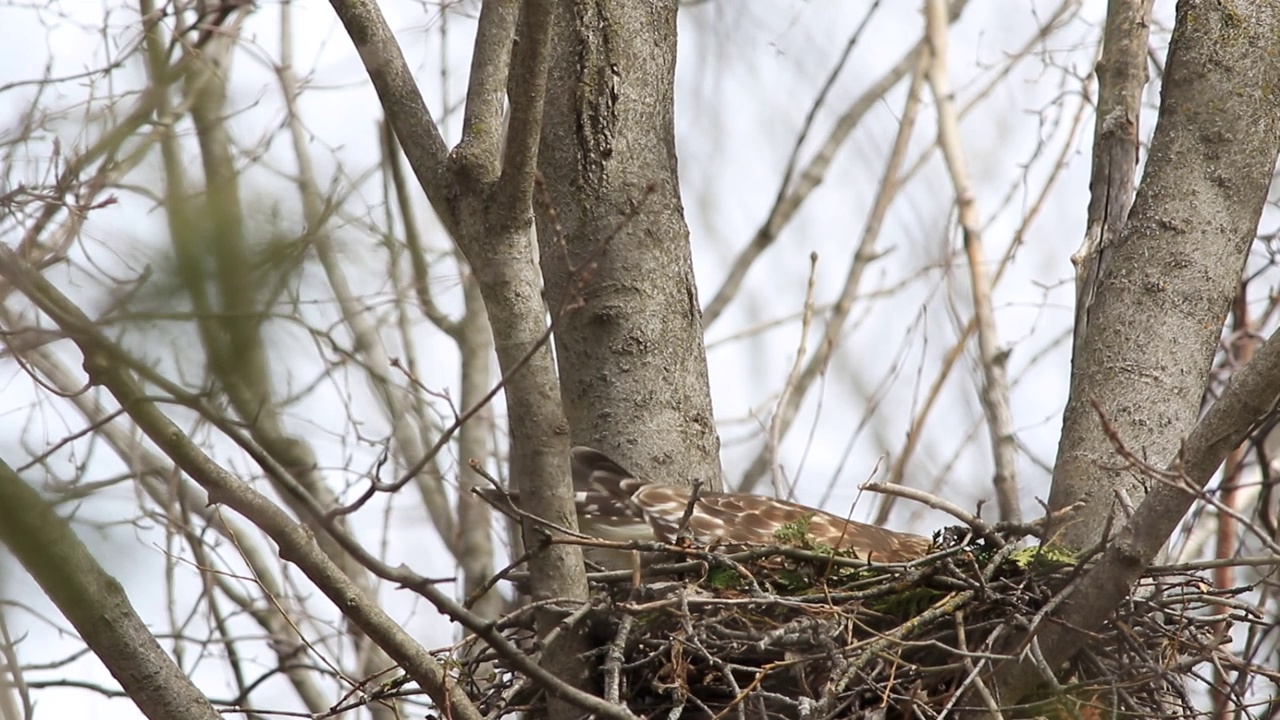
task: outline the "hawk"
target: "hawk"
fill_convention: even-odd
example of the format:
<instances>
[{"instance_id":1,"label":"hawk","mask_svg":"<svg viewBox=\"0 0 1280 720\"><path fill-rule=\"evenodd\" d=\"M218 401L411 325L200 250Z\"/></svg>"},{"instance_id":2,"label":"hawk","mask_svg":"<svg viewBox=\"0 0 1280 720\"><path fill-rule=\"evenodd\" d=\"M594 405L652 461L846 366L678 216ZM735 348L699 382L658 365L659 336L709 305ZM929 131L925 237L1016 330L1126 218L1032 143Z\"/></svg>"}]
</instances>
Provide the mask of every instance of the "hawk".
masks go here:
<instances>
[{"instance_id":1,"label":"hawk","mask_svg":"<svg viewBox=\"0 0 1280 720\"><path fill-rule=\"evenodd\" d=\"M911 561L928 553L932 542L928 538L849 520L802 504L746 493L699 492L691 510L692 489L642 480L602 453L587 447L574 447L571 456L576 508L580 532L590 536L609 541L656 541L673 544L682 530L695 544L730 551L781 544L775 534L785 528L806 528L812 543L855 554L860 559L890 563ZM629 552L609 551L599 553L588 547L587 558L613 570L631 567L632 558ZM481 491L491 498L494 493Z\"/></svg>"}]
</instances>

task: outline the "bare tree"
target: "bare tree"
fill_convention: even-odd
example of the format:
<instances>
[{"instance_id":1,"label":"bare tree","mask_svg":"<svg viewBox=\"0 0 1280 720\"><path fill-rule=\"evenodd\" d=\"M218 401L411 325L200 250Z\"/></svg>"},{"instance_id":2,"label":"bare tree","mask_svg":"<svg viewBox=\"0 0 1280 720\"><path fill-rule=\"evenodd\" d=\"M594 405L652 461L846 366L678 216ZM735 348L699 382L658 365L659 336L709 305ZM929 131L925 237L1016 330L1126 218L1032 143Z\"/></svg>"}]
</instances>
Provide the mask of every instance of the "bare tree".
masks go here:
<instances>
[{"instance_id":1,"label":"bare tree","mask_svg":"<svg viewBox=\"0 0 1280 720\"><path fill-rule=\"evenodd\" d=\"M569 446L594 445L646 479L774 493L888 525L942 507L986 538L996 532L971 506L990 497L1012 526L1043 497L1048 511L1077 510L1047 538L1090 559L1062 594L996 645L958 659L968 680L936 716L978 707L991 716L1026 701L1102 629L1164 547L1178 571L1212 570L1216 588L1249 587L1240 607L1213 596L1220 611L1275 619L1276 506L1271 464L1277 373L1276 237L1266 231L1280 136L1280 9L1266 0L1181 0L1168 26L1149 0L1112 0L1100 26L1073 0L1027 10L961 0L777 10L705 4L491 0L421 6L331 0L333 35L298 6L138 1L92 19L52 8L27 9L36 24L104 40L98 65L66 72L50 39L50 68L0 80L13 115L0 132L0 327L11 438L0 446L0 538L25 571L0 577L0 719L27 718L78 688L133 702L147 717L250 715L495 717L514 710L547 717L637 718L621 678L637 671L697 707L686 681L630 660L648 616L630 572L587 576L569 481ZM1206 703L1221 718L1273 690L1275 633L1256 629L1225 644ZM681 608L683 648L736 695L713 714L744 713L761 680L695 642L733 597L711 597L701 619L685 593L658 600ZM779 707L837 717L861 666L840 652L880 653L909 636L896 627L820 650L847 663L811 707L782 695ZM733 573L752 602L766 595L748 563L702 547L664 550ZM495 481L521 493L513 537L472 489ZM1072 294L1062 217L1084 220ZM929 605L919 618L964 617L968 589ZM1076 153L1093 122L1089 199ZM884 459L879 507L855 504ZM750 124L758 141L716 149ZM21 585L30 574L56 613ZM754 12L772 14L763 34L748 23ZM742 47L771 70L753 76ZM53 658L29 634L58 639ZM346 105L316 103L342 86Z\"/></svg>"}]
</instances>

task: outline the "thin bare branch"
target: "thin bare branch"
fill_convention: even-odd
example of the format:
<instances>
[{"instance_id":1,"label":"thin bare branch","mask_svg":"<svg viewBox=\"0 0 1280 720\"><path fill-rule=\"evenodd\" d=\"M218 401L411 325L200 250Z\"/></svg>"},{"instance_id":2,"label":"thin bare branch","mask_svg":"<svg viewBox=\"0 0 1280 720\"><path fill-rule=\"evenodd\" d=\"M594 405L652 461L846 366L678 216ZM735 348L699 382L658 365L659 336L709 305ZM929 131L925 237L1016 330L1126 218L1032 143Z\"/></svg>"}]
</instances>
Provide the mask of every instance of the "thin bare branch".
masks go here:
<instances>
[{"instance_id":1,"label":"thin bare branch","mask_svg":"<svg viewBox=\"0 0 1280 720\"><path fill-rule=\"evenodd\" d=\"M221 716L162 648L132 606L120 583L103 569L64 519L58 516L36 490L27 485L7 464L0 460L0 538L36 580L145 715L153 720L177 717L214 720ZM12 250L3 248L7 260L14 257Z\"/></svg>"},{"instance_id":2,"label":"thin bare branch","mask_svg":"<svg viewBox=\"0 0 1280 720\"><path fill-rule=\"evenodd\" d=\"M981 233L981 222L962 146L958 117L947 71L948 11L946 0L928 0L926 7L927 36L931 49L928 76L938 114L938 137L953 184L968 263L983 378L980 400L986 416L994 463L994 488L1002 520L1016 522L1021 518L1017 480L1017 449L1010 406L1005 353L1000 347L992 306L991 283Z\"/></svg>"},{"instance_id":3,"label":"thin bare branch","mask_svg":"<svg viewBox=\"0 0 1280 720\"><path fill-rule=\"evenodd\" d=\"M405 467L422 467L413 477L437 532L447 548L457 556L453 511L443 490L439 468L431 461L423 462L422 428L418 427L405 390L394 381L391 371L392 363L382 338L367 309L355 296L331 234L325 227L326 215L298 106L299 88L292 66L291 30L288 13L290 2L282 4L282 51L278 74L286 104L288 128L298 169L296 183L306 222L318 257L343 319L352 336L356 353L365 360L369 378L395 439L395 445Z\"/></svg>"},{"instance_id":4,"label":"thin bare branch","mask_svg":"<svg viewBox=\"0 0 1280 720\"><path fill-rule=\"evenodd\" d=\"M789 375L777 402L778 409L785 406L800 380L805 359L809 353L809 335L815 308L814 296L817 282L817 268L818 256L816 252L810 254L810 268L803 308L799 342ZM775 409L769 427L769 433L766 446L771 458L770 466L775 498L790 499L792 495L792 490L784 476L779 456L781 441L785 431L782 421L783 415Z\"/></svg>"},{"instance_id":5,"label":"thin bare branch","mask_svg":"<svg viewBox=\"0 0 1280 720\"><path fill-rule=\"evenodd\" d=\"M755 234L750 242L735 259L724 282L705 306L703 313L704 330L715 322L738 293L752 265L778 237L812 192L823 182L837 152L870 109L882 101L886 94L918 65L921 53L925 52L927 45L922 39L852 103L838 119L831 132L809 162L793 182L792 169L813 118L861 33L862 26L851 36L842 57L828 77L826 84L815 100L795 145L777 197L768 217ZM959 0L952 5L951 21L958 19L968 0ZM870 19L870 10L865 18Z\"/></svg>"},{"instance_id":6,"label":"thin bare branch","mask_svg":"<svg viewBox=\"0 0 1280 720\"><path fill-rule=\"evenodd\" d=\"M445 227L456 236L456 220L452 204L454 191L447 165L448 148L424 101L392 32L376 3L353 0L331 0L331 4L356 48L391 124L419 181Z\"/></svg>"},{"instance_id":7,"label":"thin bare branch","mask_svg":"<svg viewBox=\"0 0 1280 720\"><path fill-rule=\"evenodd\" d=\"M941 394L942 389L976 329L976 317L970 317L959 336L944 356L906 435L904 444L894 457L890 469L888 483L897 484L904 482L907 467L923 437L925 425ZM1010 265L1016 251L1023 243L1030 229L1045 207L1057 180L1061 179L1067 166L1067 156L1074 151L1074 143L1064 142L1053 165L1055 170L1050 178L1041 188L1034 201L1023 215L1019 226L992 279L992 287L997 286ZM881 525L887 520L895 498L887 495L877 510L874 522ZM1074 115L1072 128L1067 137L1075 137L1075 131L1085 114L1086 105L1081 102L1079 111ZM1068 0L1050 20L1049 25L1059 21L1069 4Z\"/></svg>"},{"instance_id":8,"label":"thin bare branch","mask_svg":"<svg viewBox=\"0 0 1280 720\"><path fill-rule=\"evenodd\" d=\"M43 277L26 266L10 248L0 245L0 276L5 277L54 320L81 349L91 381L105 387L128 412L140 429L170 458L209 493L209 502L226 504L261 529L279 546L282 557L298 566L337 608L423 687L442 708L448 708L455 718L479 720L480 715L464 692L448 676L446 670L379 606L318 544L315 536L271 501L215 462L169 419L145 393L118 358L122 354L81 311ZM308 492L288 482L288 475L277 467L274 475L286 495L293 496L313 523L323 520L323 511ZM328 536L339 542L349 540L328 523ZM275 464L261 451L256 459L268 466ZM343 544L350 551L352 542Z\"/></svg>"},{"instance_id":9,"label":"thin bare branch","mask_svg":"<svg viewBox=\"0 0 1280 720\"><path fill-rule=\"evenodd\" d=\"M802 402L813 383L825 370L832 355L839 346L845 323L851 311L867 266L878 257L877 243L882 225L891 203L900 188L898 177L917 120L927 53L914 54L915 68L895 142L887 159L881 182L857 247L850 260L843 288L827 319L823 335L803 369L791 384L792 390L774 412L781 418L774 421L777 437L783 436L791 426ZM751 492L768 471L770 458L767 442L750 464L737 489L741 492Z\"/></svg>"},{"instance_id":10,"label":"thin bare branch","mask_svg":"<svg viewBox=\"0 0 1280 720\"><path fill-rule=\"evenodd\" d=\"M270 560L274 553L261 546L249 528L225 516L218 508L211 506L199 488L183 477L173 478L179 472L169 460L157 454L137 438L135 430L124 423L110 421L115 415L102 406L93 394L85 391L82 377L66 366L51 349L41 347L24 352L22 361L76 407L88 422L97 427L95 434L111 447L118 457L126 459L135 473L137 484L155 504L172 514L180 511L184 517L170 517L173 526L188 527L195 518L232 544L262 590L274 602L270 609L263 608L259 602L243 603L242 607L276 642L272 644L286 675L300 698L312 712L318 713L330 708L331 702L318 685L310 669L291 661L293 643L286 641L296 635L295 606L287 600L283 582ZM0 325L12 327L14 323L8 308L0 307ZM208 541L205 537L192 538L193 544Z\"/></svg>"},{"instance_id":11,"label":"thin bare branch","mask_svg":"<svg viewBox=\"0 0 1280 720\"><path fill-rule=\"evenodd\" d=\"M386 120L380 124L381 145L395 200L404 229L404 240L409 257L413 278L413 287L421 313L445 334L455 337L459 331L458 321L448 316L436 303L431 290L432 284L430 279L421 230L416 220L410 195L410 189L405 178L401 162L401 147Z\"/></svg>"},{"instance_id":12,"label":"thin bare branch","mask_svg":"<svg viewBox=\"0 0 1280 720\"><path fill-rule=\"evenodd\" d=\"M479 714L459 686L450 680L438 663L415 642L318 547L312 534L290 519L278 506L211 460L150 401L117 358L122 354L70 301L36 273L25 268L13 251L0 245L0 274L19 287L64 329L86 356L86 368L95 382L107 388L128 411L140 428L171 458L210 493L210 503L223 503L246 517L278 543L282 557L298 566L344 613L455 718L478 719ZM510 663L568 702L614 720L634 720L635 716L621 708L616 708L555 678L495 632L491 623L464 608L434 586L433 582L409 572L407 568L390 566L373 557L340 528L327 522L323 529L359 563L381 577L418 591L447 615L484 639ZM285 484L284 491L294 494L312 520L323 519L324 509L298 487ZM260 452L255 458L279 481L288 475ZM221 430L235 436L235 429L224 425Z\"/></svg>"}]
</instances>

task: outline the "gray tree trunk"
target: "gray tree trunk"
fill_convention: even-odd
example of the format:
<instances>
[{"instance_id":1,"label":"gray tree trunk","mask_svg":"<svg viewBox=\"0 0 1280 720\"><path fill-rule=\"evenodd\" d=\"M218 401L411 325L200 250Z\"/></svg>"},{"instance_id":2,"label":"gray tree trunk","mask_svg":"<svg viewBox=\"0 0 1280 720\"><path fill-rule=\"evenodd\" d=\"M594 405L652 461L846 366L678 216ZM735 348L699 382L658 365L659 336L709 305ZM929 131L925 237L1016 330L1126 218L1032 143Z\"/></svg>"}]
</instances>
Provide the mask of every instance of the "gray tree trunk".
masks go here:
<instances>
[{"instance_id":1,"label":"gray tree trunk","mask_svg":"<svg viewBox=\"0 0 1280 720\"><path fill-rule=\"evenodd\" d=\"M1280 382L1280 352L1275 335L1233 379L1214 406L1197 422L1210 364L1272 181L1280 140L1280 5L1272 0L1243 0L1229 4L1208 0L1180 0L1162 90L1160 111L1144 174L1125 225L1110 241L1081 258L1090 275L1082 287L1084 330L1078 334L1071 388L1049 503L1054 510L1083 499L1088 507L1054 539L1079 549L1106 540L1104 550L1061 605L1035 632L1040 655L1032 660L1027 654L999 663L989 677L993 695L1002 706L1011 707L1044 682L1043 667L1057 668L1072 657L1115 610L1153 559L1229 451L1245 439L1253 423L1273 410ZM1142 463L1174 469L1192 486L1190 490L1153 481L1154 473L1123 468L1109 431ZM1112 0L1113 16L1119 5L1136 6L1140 0ZM1103 125L1125 120L1110 114L1097 118ZM1024 647L1029 638L1019 637L1012 644Z\"/></svg>"},{"instance_id":2,"label":"gray tree trunk","mask_svg":"<svg viewBox=\"0 0 1280 720\"><path fill-rule=\"evenodd\" d=\"M1098 402L1121 440L1137 455L1159 465L1172 459L1197 418L1210 364L1271 184L1280 138L1280 117L1276 89L1280 79L1280 6L1270 0L1235 3L1228 7L1202 0L1181 0L1178 7L1158 121L1142 181L1125 227L1103 254L1085 331L1073 363L1072 382L1049 503L1055 509L1083 499L1089 506L1059 537L1064 544L1081 548L1099 541L1122 494L1136 506L1150 489L1132 473L1118 469L1115 451L1092 404Z\"/></svg>"},{"instance_id":3,"label":"gray tree trunk","mask_svg":"<svg viewBox=\"0 0 1280 720\"><path fill-rule=\"evenodd\" d=\"M640 475L680 482L702 479L710 487L720 487L719 445L711 405L699 305L678 183L673 118L677 2L672 0L638 3L627 0L555 3L539 163L551 204L538 209L540 256L550 307L570 306L557 320L556 343L563 402L574 443L597 446Z\"/></svg>"}]
</instances>

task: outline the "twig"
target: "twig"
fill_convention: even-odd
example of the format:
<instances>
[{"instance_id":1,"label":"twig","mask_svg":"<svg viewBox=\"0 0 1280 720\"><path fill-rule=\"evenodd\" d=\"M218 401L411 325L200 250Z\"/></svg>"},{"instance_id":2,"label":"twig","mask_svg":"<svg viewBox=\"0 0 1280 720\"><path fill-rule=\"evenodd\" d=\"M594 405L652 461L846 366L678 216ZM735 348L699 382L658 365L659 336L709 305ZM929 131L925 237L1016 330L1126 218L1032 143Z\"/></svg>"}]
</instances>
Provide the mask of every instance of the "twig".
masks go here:
<instances>
[{"instance_id":1,"label":"twig","mask_svg":"<svg viewBox=\"0 0 1280 720\"><path fill-rule=\"evenodd\" d=\"M1021 523L998 522L993 526L995 530L1003 535L1017 538L1032 536L1040 539L1046 543L1051 541L1065 526L1075 521L1079 512L1086 506L1086 502L1080 501L1055 511L1049 511L1043 516L1029 522Z\"/></svg>"},{"instance_id":2,"label":"twig","mask_svg":"<svg viewBox=\"0 0 1280 720\"><path fill-rule=\"evenodd\" d=\"M635 619L634 615L626 614L620 619L618 629L613 640L608 647L603 668L605 679L604 697L606 701L617 705L620 701L620 675L625 655L625 650Z\"/></svg>"},{"instance_id":3,"label":"twig","mask_svg":"<svg viewBox=\"0 0 1280 720\"><path fill-rule=\"evenodd\" d=\"M579 607L559 621L551 631L537 640L542 648L550 647L557 637L564 632L580 623L595 606L594 602L583 602L567 598L562 598L551 604L544 604L543 607L553 607L560 610L565 603L581 603Z\"/></svg>"},{"instance_id":4,"label":"twig","mask_svg":"<svg viewBox=\"0 0 1280 720\"><path fill-rule=\"evenodd\" d=\"M860 671L880 652L909 637L938 618L950 615L960 609L975 596L973 592L967 591L949 595L922 613L869 643L866 649L851 664L832 686L833 691L826 699L830 701L838 697L853 678L856 673ZM823 714L830 711L829 702L822 709Z\"/></svg>"},{"instance_id":5,"label":"twig","mask_svg":"<svg viewBox=\"0 0 1280 720\"><path fill-rule=\"evenodd\" d=\"M906 441L895 457L889 473L889 481L898 484L902 482L908 465L925 435L924 428L941 395L942 389L976 329L976 318L971 316L943 358L906 435ZM1055 170L1023 213L1018 227L997 268L992 281L994 287L999 283L1004 273L1010 266L1015 254L1042 211L1052 200L1053 181L1061 178L1068 165L1068 157L1076 151L1076 144L1064 142L1053 166ZM1052 30L1078 12L1079 3L1072 0L1063 0L1045 20L1038 32L1010 57L1026 57L1035 53L1037 47L1042 47ZM1076 130L1083 122L1087 110L1092 106L1087 102L1080 102L1067 137L1076 137ZM876 513L874 524L882 524L887 521L895 498L887 496ZM977 98L987 95L996 85L998 78L993 78L987 87L977 93L961 111L962 118L976 106ZM924 167L932 155L931 149L921 154L916 163L904 175L904 181Z\"/></svg>"},{"instance_id":6,"label":"twig","mask_svg":"<svg viewBox=\"0 0 1280 720\"><path fill-rule=\"evenodd\" d=\"M403 667L443 707L451 707L459 716L479 717L468 697L450 681L444 668L420 648L319 546L313 533L307 532L278 506L212 460L157 407L128 372L130 356L102 334L77 306L6 246L0 244L0 273L16 286L70 336L85 356L85 366L92 382L104 386L128 412L139 428L169 457L209 493L209 502L229 505L270 536L279 547L281 556L299 567L346 616ZM324 510L269 455L261 451L234 426L212 412L208 420L239 444L304 511L350 554L371 570L386 568L332 522L325 520ZM426 578L419 578L406 570L392 574L410 578L425 588L430 599L457 605Z\"/></svg>"},{"instance_id":7,"label":"twig","mask_svg":"<svg viewBox=\"0 0 1280 720\"><path fill-rule=\"evenodd\" d=\"M999 535L993 526L974 514L967 511L951 502L921 490L900 485L892 485L884 482L870 481L858 486L863 490L901 497L922 503L934 509L946 512L972 528L980 536L992 543L995 548L1002 548L1007 543Z\"/></svg>"},{"instance_id":8,"label":"twig","mask_svg":"<svg viewBox=\"0 0 1280 720\"><path fill-rule=\"evenodd\" d=\"M464 603L464 607L470 609L472 605L485 595L499 582L504 580L518 567L527 562L536 550L526 550L523 554L511 562L505 567L493 575L469 594Z\"/></svg>"},{"instance_id":9,"label":"twig","mask_svg":"<svg viewBox=\"0 0 1280 720\"><path fill-rule=\"evenodd\" d=\"M687 539L691 539L691 535L688 531L688 524L695 510L698 501L700 497L701 489L703 484L701 478L694 480L690 487L690 496L679 522L677 532L675 536L677 540Z\"/></svg>"},{"instance_id":10,"label":"twig","mask_svg":"<svg viewBox=\"0 0 1280 720\"><path fill-rule=\"evenodd\" d=\"M127 372L129 355L102 334L76 305L24 262L9 248L0 244L0 274L16 285L73 339L85 355L85 368L94 382L108 388L146 435L209 493L210 502L227 504L268 534L279 547L281 556L299 567L346 616L413 676L441 707L449 707L456 717L480 717L473 704L436 661L355 584L348 575L317 546L315 534L305 531L277 505L213 461L163 413ZM209 413L208 420L245 450L324 532L361 565L380 577L418 592L449 617L480 637L507 661L555 695L586 710L617 720L636 720L627 709L607 705L599 698L569 685L539 665L495 631L491 623L470 612L435 585L437 581L417 575L404 566L392 566L374 556L332 521L311 495L297 485L287 471L216 413Z\"/></svg>"},{"instance_id":11,"label":"twig","mask_svg":"<svg viewBox=\"0 0 1280 720\"><path fill-rule=\"evenodd\" d=\"M994 720L1003 720L1003 716L1000 710L999 705L982 679L980 671L987 661L983 659L975 664L970 656L966 656L963 661L965 666L970 672L969 678L971 678L977 691L981 697ZM964 618L964 609L955 612L955 619L958 647L967 651L968 647ZM954 697L958 697L962 694L958 690Z\"/></svg>"},{"instance_id":12,"label":"twig","mask_svg":"<svg viewBox=\"0 0 1280 720\"><path fill-rule=\"evenodd\" d=\"M788 170L785 174L769 216L734 263L725 281L705 307L703 317L704 329L714 323L737 294L748 271L757 258L772 244L812 191L822 183L836 153L869 110L877 106L888 92L913 70L925 49L923 40L909 50L848 107L834 125L831 132L803 170L797 174L798 180L793 184L791 179L794 173L790 169L798 155L803 134L794 146ZM957 19L967 4L967 0L956 2L952 17ZM814 116L823 99L820 94L809 113ZM826 83L831 83L841 68L838 64ZM858 37L861 27L850 39L848 47L852 47Z\"/></svg>"},{"instance_id":13,"label":"twig","mask_svg":"<svg viewBox=\"0 0 1280 720\"><path fill-rule=\"evenodd\" d=\"M825 372L833 353L841 344L841 337L859 291L867 267L882 256L877 246L882 226L892 200L900 188L899 175L918 115L923 54L913 54L905 69L916 67L894 144L886 161L880 184L856 248L850 259L841 291L827 318L822 336L801 372L795 377L794 388L784 403L777 405L774 421L779 429L779 438L785 435L810 387ZM737 489L750 493L769 469L769 447L764 447L753 459Z\"/></svg>"},{"instance_id":14,"label":"twig","mask_svg":"<svg viewBox=\"0 0 1280 720\"><path fill-rule=\"evenodd\" d=\"M793 364L778 399L769 427L767 448L771 458L770 466L775 498L790 499L793 492L783 475L780 459L780 446L786 429L782 420L784 416L781 410L789 404L790 396L799 388L805 359L808 355L808 341L815 307L816 271L818 256L816 252L811 252L809 274L805 294L798 347Z\"/></svg>"}]
</instances>

